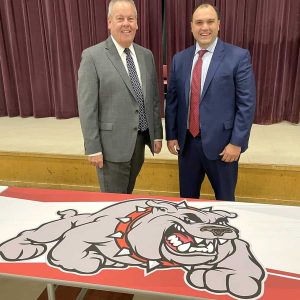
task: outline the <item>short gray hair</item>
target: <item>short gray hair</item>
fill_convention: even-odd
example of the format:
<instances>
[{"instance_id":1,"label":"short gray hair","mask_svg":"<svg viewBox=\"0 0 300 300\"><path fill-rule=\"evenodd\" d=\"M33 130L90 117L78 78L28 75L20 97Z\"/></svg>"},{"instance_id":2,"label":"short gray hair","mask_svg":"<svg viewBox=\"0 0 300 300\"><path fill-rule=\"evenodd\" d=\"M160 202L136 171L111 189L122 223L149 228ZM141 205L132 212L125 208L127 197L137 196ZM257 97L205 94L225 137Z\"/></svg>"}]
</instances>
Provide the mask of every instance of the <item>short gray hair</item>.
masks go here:
<instances>
[{"instance_id":1,"label":"short gray hair","mask_svg":"<svg viewBox=\"0 0 300 300\"><path fill-rule=\"evenodd\" d=\"M133 0L111 0L108 7L108 18L111 17L112 13L113 6L118 2L123 2L131 4L134 8L136 17L137 17L137 10L135 4Z\"/></svg>"}]
</instances>

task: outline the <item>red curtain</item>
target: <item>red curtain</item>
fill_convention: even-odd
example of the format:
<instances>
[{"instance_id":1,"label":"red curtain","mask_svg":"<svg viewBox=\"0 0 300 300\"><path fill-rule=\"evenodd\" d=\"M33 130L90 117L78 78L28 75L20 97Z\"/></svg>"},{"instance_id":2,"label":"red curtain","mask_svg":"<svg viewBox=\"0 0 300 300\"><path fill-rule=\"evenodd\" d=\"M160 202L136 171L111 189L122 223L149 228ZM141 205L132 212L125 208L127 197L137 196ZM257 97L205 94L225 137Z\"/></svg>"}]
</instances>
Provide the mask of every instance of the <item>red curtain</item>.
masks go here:
<instances>
[{"instance_id":1,"label":"red curtain","mask_svg":"<svg viewBox=\"0 0 300 300\"><path fill-rule=\"evenodd\" d=\"M0 116L25 116L66 118L78 116L76 90L77 74L82 50L105 39L108 34L106 20L108 0L0 0ZM221 14L221 25L220 36L223 40L249 49L252 56L257 85L257 108L255 122L261 124L269 124L285 120L295 123L300 123L300 1L288 0L210 0L209 2L219 7ZM136 0L139 16L139 30L136 37L136 42L153 50L160 82L161 96L163 95L162 56L162 4L165 3L166 62L169 66L172 57L176 52L193 44L193 38L190 29L190 20L193 7L205 1L199 0Z\"/></svg>"},{"instance_id":2,"label":"red curtain","mask_svg":"<svg viewBox=\"0 0 300 300\"><path fill-rule=\"evenodd\" d=\"M250 50L257 84L257 104L255 122L259 124L270 124L286 120L295 123L300 123L300 1L288 0L213 0L209 1L193 0L165 0L167 45L167 64L169 65L174 54L179 51L190 46L194 43L190 28L190 22L193 7L199 3L208 2L218 7L221 13L221 19L220 38L226 42L232 43Z\"/></svg>"},{"instance_id":3,"label":"red curtain","mask_svg":"<svg viewBox=\"0 0 300 300\"><path fill-rule=\"evenodd\" d=\"M136 5L138 12L138 23L139 29L137 32L135 40L137 43L151 50L153 53L155 60L157 73L158 77L160 97L161 101L161 113L163 116L164 110L164 98L163 75L163 58L162 51L163 53L162 44L162 0L135 0Z\"/></svg>"},{"instance_id":4,"label":"red curtain","mask_svg":"<svg viewBox=\"0 0 300 300\"><path fill-rule=\"evenodd\" d=\"M45 117L54 116L58 118L67 118L78 116L76 90L78 69L82 50L107 38L108 34L107 27L107 7L110 0L0 0L0 116L26 116ZM162 34L162 25L161 0L136 0L139 16L139 30L136 38L136 42L152 50L156 61L160 80L162 83L162 60L161 39L157 39ZM156 22L152 22L155 18Z\"/></svg>"}]
</instances>

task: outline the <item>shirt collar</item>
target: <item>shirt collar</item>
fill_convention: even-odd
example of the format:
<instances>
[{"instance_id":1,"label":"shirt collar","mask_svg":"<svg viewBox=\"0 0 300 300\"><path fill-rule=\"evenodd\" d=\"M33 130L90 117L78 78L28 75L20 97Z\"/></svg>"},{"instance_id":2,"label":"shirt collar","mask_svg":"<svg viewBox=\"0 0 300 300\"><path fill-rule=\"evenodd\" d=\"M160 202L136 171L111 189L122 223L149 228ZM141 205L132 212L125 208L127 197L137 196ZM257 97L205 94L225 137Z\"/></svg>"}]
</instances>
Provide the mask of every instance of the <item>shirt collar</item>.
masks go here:
<instances>
[{"instance_id":1,"label":"shirt collar","mask_svg":"<svg viewBox=\"0 0 300 300\"><path fill-rule=\"evenodd\" d=\"M207 50L208 52L213 53L215 49L218 39L217 37L214 42L208 46L205 50ZM201 48L197 42L196 44L195 55L197 54L199 50L204 50L204 49Z\"/></svg>"},{"instance_id":2,"label":"shirt collar","mask_svg":"<svg viewBox=\"0 0 300 300\"><path fill-rule=\"evenodd\" d=\"M124 49L126 49L119 44L118 43L113 37L111 34L111 38L114 44L115 45L118 52L121 57L124 53ZM132 43L128 48L130 49L131 54L135 55L135 53L134 48Z\"/></svg>"}]
</instances>

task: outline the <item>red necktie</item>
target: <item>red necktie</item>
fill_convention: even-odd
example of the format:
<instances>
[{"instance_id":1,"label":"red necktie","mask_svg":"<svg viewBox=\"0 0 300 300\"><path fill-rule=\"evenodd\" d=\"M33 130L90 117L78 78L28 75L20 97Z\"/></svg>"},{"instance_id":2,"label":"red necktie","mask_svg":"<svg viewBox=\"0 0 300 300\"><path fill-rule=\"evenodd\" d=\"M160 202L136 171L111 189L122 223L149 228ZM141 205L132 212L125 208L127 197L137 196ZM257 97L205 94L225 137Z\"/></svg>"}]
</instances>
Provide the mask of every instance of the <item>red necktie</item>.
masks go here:
<instances>
[{"instance_id":1,"label":"red necktie","mask_svg":"<svg viewBox=\"0 0 300 300\"><path fill-rule=\"evenodd\" d=\"M200 130L200 121L199 114L200 106L201 86L202 60L203 55L208 51L206 50L199 50L198 53L199 54L198 59L194 67L192 76L191 89L190 105L189 124L189 130L191 134L195 137L199 134Z\"/></svg>"}]
</instances>

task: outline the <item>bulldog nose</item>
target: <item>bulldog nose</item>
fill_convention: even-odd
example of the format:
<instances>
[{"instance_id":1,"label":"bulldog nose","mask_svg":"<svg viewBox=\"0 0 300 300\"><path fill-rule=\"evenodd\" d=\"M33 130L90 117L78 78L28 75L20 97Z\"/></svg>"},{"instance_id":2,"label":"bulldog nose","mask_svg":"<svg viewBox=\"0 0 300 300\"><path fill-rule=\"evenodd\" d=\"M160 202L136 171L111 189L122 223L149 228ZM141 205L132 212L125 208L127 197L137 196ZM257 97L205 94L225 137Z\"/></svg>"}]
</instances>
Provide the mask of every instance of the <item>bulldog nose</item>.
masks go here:
<instances>
[{"instance_id":1,"label":"bulldog nose","mask_svg":"<svg viewBox=\"0 0 300 300\"><path fill-rule=\"evenodd\" d=\"M226 233L230 233L234 231L230 228L228 228L213 226L206 226L202 228L201 227L200 231L207 231L211 232L214 236L222 236Z\"/></svg>"}]
</instances>

